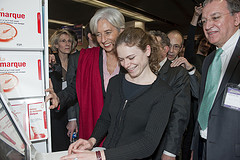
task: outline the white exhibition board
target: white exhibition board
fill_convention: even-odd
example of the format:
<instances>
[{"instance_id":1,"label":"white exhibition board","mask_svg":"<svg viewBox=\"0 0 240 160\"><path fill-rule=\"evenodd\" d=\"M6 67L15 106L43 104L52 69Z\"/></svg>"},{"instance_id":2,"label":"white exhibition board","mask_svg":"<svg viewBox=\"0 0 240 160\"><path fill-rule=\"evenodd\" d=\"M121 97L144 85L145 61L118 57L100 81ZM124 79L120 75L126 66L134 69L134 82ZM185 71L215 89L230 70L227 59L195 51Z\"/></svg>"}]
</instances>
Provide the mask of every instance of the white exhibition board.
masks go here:
<instances>
[{"instance_id":1,"label":"white exhibition board","mask_svg":"<svg viewBox=\"0 0 240 160\"><path fill-rule=\"evenodd\" d=\"M43 50L43 39L42 8L42 4L41 0L1 0L0 5L0 50Z\"/></svg>"},{"instance_id":2,"label":"white exhibition board","mask_svg":"<svg viewBox=\"0 0 240 160\"><path fill-rule=\"evenodd\" d=\"M43 71L43 53L39 51L0 51L0 83L3 89L3 90L9 99L14 98L22 98L29 97L44 96L44 81L43 76L44 78Z\"/></svg>"}]
</instances>

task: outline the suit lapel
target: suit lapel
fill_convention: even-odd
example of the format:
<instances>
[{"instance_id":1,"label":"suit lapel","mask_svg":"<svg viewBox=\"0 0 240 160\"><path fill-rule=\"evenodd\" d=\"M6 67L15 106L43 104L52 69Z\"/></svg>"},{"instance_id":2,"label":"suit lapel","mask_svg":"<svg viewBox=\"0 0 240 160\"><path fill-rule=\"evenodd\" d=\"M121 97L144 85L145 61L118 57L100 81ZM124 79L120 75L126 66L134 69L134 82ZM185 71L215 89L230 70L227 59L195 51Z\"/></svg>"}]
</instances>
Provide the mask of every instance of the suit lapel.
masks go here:
<instances>
[{"instance_id":1,"label":"suit lapel","mask_svg":"<svg viewBox=\"0 0 240 160\"><path fill-rule=\"evenodd\" d=\"M161 78L164 78L164 73L165 75L168 71L171 63L168 59L160 69L159 73L158 73Z\"/></svg>"}]
</instances>

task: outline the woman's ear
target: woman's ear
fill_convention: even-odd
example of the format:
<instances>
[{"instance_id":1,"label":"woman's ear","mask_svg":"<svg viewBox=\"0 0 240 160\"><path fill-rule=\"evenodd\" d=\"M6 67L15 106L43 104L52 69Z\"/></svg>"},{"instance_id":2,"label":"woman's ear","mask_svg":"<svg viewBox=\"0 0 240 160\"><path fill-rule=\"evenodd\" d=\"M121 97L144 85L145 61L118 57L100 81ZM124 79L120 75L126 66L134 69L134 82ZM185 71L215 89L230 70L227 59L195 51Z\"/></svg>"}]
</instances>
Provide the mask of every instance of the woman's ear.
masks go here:
<instances>
[{"instance_id":1,"label":"woman's ear","mask_svg":"<svg viewBox=\"0 0 240 160\"><path fill-rule=\"evenodd\" d=\"M89 33L87 35L90 40L92 41L93 40L92 35L93 34Z\"/></svg>"},{"instance_id":2,"label":"woman's ear","mask_svg":"<svg viewBox=\"0 0 240 160\"><path fill-rule=\"evenodd\" d=\"M119 34L123 32L124 30L124 28L121 28Z\"/></svg>"},{"instance_id":3,"label":"woman's ear","mask_svg":"<svg viewBox=\"0 0 240 160\"><path fill-rule=\"evenodd\" d=\"M144 52L148 55L146 56L150 56L151 52L151 48L150 45L147 45L146 47L146 51Z\"/></svg>"}]
</instances>

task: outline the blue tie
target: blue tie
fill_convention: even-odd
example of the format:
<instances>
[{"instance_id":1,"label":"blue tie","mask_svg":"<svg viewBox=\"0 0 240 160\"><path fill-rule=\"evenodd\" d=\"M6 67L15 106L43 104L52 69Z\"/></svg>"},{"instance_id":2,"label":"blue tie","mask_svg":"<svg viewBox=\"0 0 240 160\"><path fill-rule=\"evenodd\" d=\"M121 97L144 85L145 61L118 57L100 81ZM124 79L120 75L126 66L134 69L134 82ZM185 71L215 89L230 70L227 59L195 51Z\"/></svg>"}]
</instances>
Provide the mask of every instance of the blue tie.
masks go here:
<instances>
[{"instance_id":1,"label":"blue tie","mask_svg":"<svg viewBox=\"0 0 240 160\"><path fill-rule=\"evenodd\" d=\"M220 57L223 51L220 47L216 52L214 59L208 70L206 82L203 98L201 103L198 117L198 121L202 130L205 130L207 127L208 123L209 113L212 107L217 90L221 73L222 64L221 61L221 57Z\"/></svg>"}]
</instances>

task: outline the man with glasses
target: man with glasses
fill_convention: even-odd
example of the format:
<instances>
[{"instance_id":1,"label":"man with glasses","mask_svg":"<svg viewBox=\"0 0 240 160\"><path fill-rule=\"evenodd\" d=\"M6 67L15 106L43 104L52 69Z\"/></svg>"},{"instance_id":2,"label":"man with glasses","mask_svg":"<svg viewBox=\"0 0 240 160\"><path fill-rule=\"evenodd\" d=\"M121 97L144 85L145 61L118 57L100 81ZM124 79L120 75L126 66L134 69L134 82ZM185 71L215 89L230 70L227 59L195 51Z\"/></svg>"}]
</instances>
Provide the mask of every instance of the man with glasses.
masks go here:
<instances>
[{"instance_id":1,"label":"man with glasses","mask_svg":"<svg viewBox=\"0 0 240 160\"><path fill-rule=\"evenodd\" d=\"M153 157L154 160L175 160L176 155L179 155L182 138L184 132L188 123L190 112L190 88L189 77L187 71L182 67L178 67L172 68L170 67L171 61L167 59L167 54L169 50L170 41L166 34L160 31L150 31L150 33L156 40L159 46L160 51L158 56L158 60L160 67L158 75L161 79L167 82L172 88L175 94L173 106L170 116L169 122L161 142L159 145L155 155L163 155L160 157Z\"/></svg>"},{"instance_id":2,"label":"man with glasses","mask_svg":"<svg viewBox=\"0 0 240 160\"><path fill-rule=\"evenodd\" d=\"M240 32L239 28L240 22L240 0L206 0L203 5L202 16L201 22L203 26L203 30L208 41L216 46L216 51L213 51L210 55L206 57L202 69L202 73L200 89L198 118L195 129L192 143L193 159L206 160L217 160L221 159L226 160L240 160L240 110L239 112L240 105L239 101L240 97L239 95L240 91L239 87L240 81Z\"/></svg>"},{"instance_id":3,"label":"man with glasses","mask_svg":"<svg viewBox=\"0 0 240 160\"><path fill-rule=\"evenodd\" d=\"M170 61L173 61L178 58L179 53L180 53L183 48L183 44L184 40L182 34L177 30L173 30L169 32L168 33L167 35L170 40L170 44L168 54L167 56Z\"/></svg>"}]
</instances>

